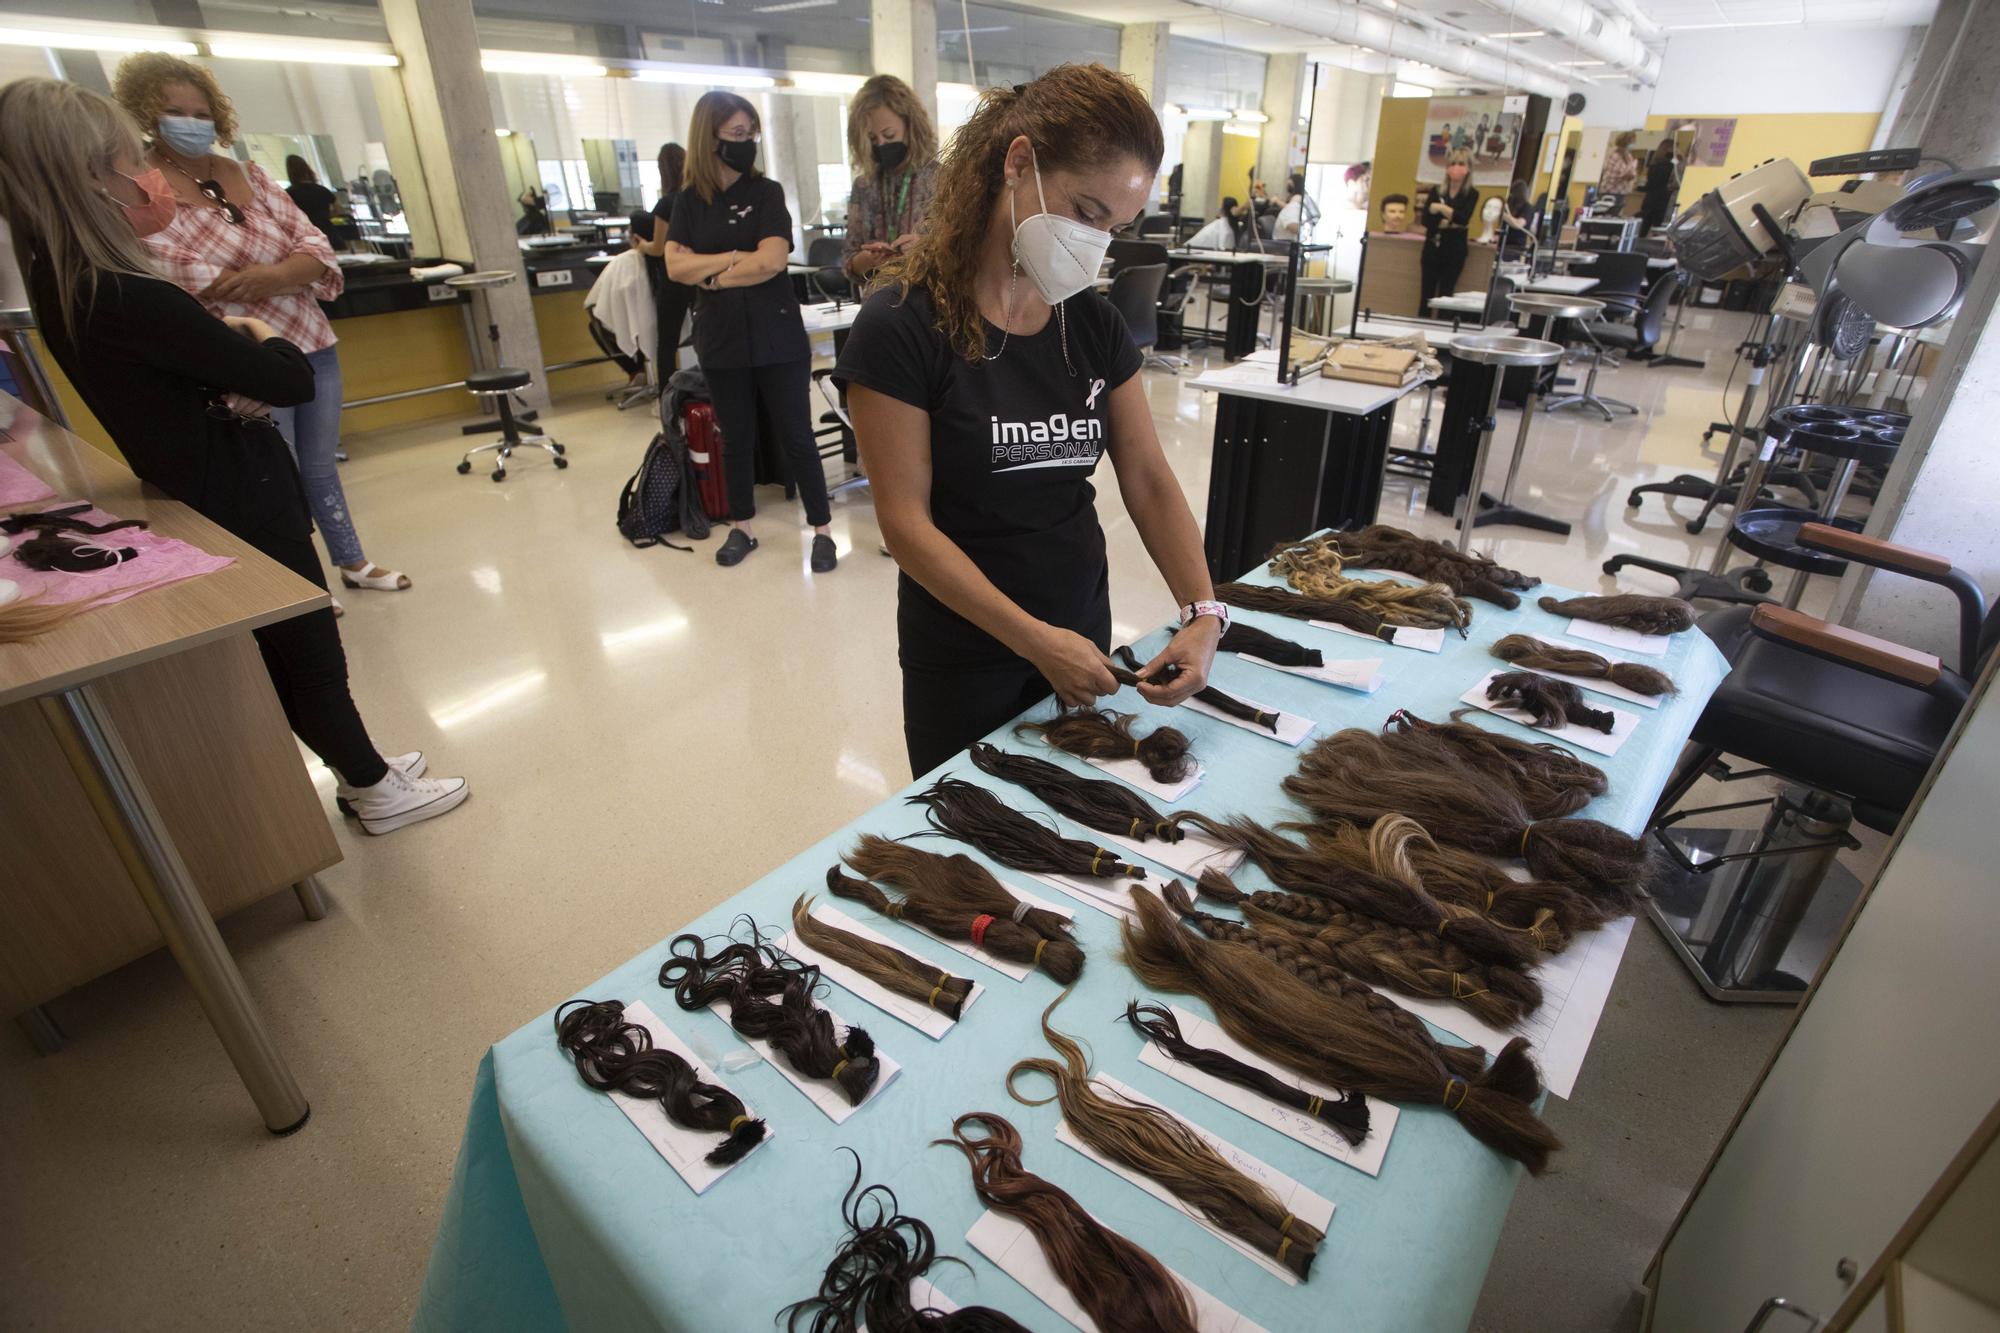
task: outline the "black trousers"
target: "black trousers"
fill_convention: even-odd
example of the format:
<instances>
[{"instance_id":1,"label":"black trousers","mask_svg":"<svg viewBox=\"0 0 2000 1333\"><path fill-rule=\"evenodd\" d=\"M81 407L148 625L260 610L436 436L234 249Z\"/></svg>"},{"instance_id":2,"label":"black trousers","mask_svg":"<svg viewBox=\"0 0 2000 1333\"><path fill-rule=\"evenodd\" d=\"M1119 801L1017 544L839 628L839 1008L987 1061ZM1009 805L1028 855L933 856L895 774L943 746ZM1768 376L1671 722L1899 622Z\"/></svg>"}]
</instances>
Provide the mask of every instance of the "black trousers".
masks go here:
<instances>
[{"instance_id":1,"label":"black trousers","mask_svg":"<svg viewBox=\"0 0 2000 1333\"><path fill-rule=\"evenodd\" d=\"M703 367L724 445L726 479L732 520L743 521L755 517L754 480L760 428L759 410L776 440L811 526L830 523L830 505L823 467L814 437L810 399L810 359L743 368Z\"/></svg>"},{"instance_id":2,"label":"black trousers","mask_svg":"<svg viewBox=\"0 0 2000 1333\"><path fill-rule=\"evenodd\" d=\"M322 609L253 631L291 730L350 786L370 786L384 778L386 765L372 743L349 692L347 667L336 621L331 609ZM259 551L324 590L328 586L318 556L309 537L264 533L239 534Z\"/></svg>"},{"instance_id":3,"label":"black trousers","mask_svg":"<svg viewBox=\"0 0 2000 1333\"><path fill-rule=\"evenodd\" d=\"M659 280L655 295L658 323L658 341L659 382L663 384L667 377L679 369L679 345L687 315L695 304L697 293L694 287L663 278Z\"/></svg>"},{"instance_id":4,"label":"black trousers","mask_svg":"<svg viewBox=\"0 0 2000 1333\"><path fill-rule=\"evenodd\" d=\"M1425 244L1420 255L1421 314L1429 315L1429 302L1436 297L1455 294L1459 277L1467 258L1467 233L1461 228L1441 232L1436 240Z\"/></svg>"},{"instance_id":5,"label":"black trousers","mask_svg":"<svg viewBox=\"0 0 2000 1333\"><path fill-rule=\"evenodd\" d=\"M906 748L913 778L922 776L953 759L976 741L1054 693L1048 681L1026 659L1014 658L1002 662L973 664L960 667L902 665L902 683ZM1103 651L1109 651L1111 630L1108 604L1096 624L1078 629Z\"/></svg>"}]
</instances>

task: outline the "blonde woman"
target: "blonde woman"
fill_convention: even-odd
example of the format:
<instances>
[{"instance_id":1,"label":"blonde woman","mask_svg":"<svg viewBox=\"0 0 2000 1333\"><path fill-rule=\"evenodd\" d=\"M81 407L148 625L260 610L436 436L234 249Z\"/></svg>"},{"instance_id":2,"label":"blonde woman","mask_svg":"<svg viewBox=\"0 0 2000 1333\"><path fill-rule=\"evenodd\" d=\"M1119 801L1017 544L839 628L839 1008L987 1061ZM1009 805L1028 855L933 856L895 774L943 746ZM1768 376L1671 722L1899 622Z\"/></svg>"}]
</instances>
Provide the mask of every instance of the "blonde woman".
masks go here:
<instances>
[{"instance_id":1,"label":"blonde woman","mask_svg":"<svg viewBox=\"0 0 2000 1333\"><path fill-rule=\"evenodd\" d=\"M118 68L113 93L151 141L147 164L162 171L178 206L171 224L145 240L157 270L219 315L261 318L306 352L314 373L315 391L307 403L274 408L273 416L292 448L321 537L347 588L400 591L412 586L408 576L369 562L350 516L336 465L343 386L334 332L317 301L337 298L344 286L329 241L261 167L213 151L231 145L237 128L234 108L206 66L161 52L129 56Z\"/></svg>"},{"instance_id":2,"label":"blonde woman","mask_svg":"<svg viewBox=\"0 0 2000 1333\"><path fill-rule=\"evenodd\" d=\"M156 277L144 239L170 228L179 206L161 168L146 166L137 130L113 102L73 83L28 77L0 88L0 214L8 225L39 327L54 358L138 475L320 588L326 588L296 467L267 429L234 429L216 420L211 403L221 393L284 406L307 401L315 390L309 357L260 318L213 316L178 286ZM320 610L253 631L290 727L338 775L340 800L369 833L384 833L451 811L469 794L464 780L425 778L421 751L386 759L375 748L351 698L339 632L330 610Z\"/></svg>"},{"instance_id":3,"label":"blonde woman","mask_svg":"<svg viewBox=\"0 0 2000 1333\"><path fill-rule=\"evenodd\" d=\"M847 130L850 158L856 172L849 196L844 264L851 276L865 278L887 260L908 250L920 233L935 189L937 141L931 118L910 87L894 75L876 75L862 85L850 105Z\"/></svg>"},{"instance_id":4,"label":"blonde woman","mask_svg":"<svg viewBox=\"0 0 2000 1333\"><path fill-rule=\"evenodd\" d=\"M1469 226L1478 215L1480 192L1470 184L1471 158L1469 151L1455 148L1447 155L1444 184L1432 186L1424 195L1421 218L1427 238L1420 260L1421 310L1427 313L1431 300L1453 294L1467 256Z\"/></svg>"}]
</instances>

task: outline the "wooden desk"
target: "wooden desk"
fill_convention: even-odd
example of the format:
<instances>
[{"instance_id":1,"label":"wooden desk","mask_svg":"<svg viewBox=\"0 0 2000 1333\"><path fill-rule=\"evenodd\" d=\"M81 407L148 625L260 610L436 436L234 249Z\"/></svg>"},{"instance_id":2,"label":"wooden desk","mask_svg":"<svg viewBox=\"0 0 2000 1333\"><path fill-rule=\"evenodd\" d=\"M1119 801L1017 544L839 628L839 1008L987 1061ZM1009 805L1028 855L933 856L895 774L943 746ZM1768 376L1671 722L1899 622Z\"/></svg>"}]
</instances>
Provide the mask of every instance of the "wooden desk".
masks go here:
<instances>
[{"instance_id":1,"label":"wooden desk","mask_svg":"<svg viewBox=\"0 0 2000 1333\"><path fill-rule=\"evenodd\" d=\"M1421 281L1420 261L1425 239L1422 233L1390 233L1370 231L1365 237L1359 280L1358 306L1375 314L1414 317L1420 315ZM1469 242L1467 258L1456 285L1459 292L1485 292L1489 287L1497 249L1487 242Z\"/></svg>"},{"instance_id":2,"label":"wooden desk","mask_svg":"<svg viewBox=\"0 0 2000 1333\"><path fill-rule=\"evenodd\" d=\"M249 630L328 605L328 594L274 563L190 509L153 492L111 457L0 392L0 450L44 479L62 500L84 499L235 562L227 568L90 611L28 643L0 646L0 844L9 848L9 890L0 896L0 998L19 1014L165 943L173 952L271 1130L284 1133L303 1123L308 1110L216 930L213 917L295 884L310 918L324 913L310 876L341 857Z\"/></svg>"}]
</instances>

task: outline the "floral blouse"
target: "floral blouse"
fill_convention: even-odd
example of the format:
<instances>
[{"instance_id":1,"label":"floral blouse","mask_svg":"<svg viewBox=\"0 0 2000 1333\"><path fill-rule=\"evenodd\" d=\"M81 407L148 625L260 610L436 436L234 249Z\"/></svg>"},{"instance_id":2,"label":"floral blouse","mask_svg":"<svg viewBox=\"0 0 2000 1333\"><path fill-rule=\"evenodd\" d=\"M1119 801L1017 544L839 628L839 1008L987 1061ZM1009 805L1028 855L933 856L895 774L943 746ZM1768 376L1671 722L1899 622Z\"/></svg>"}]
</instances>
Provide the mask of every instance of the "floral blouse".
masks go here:
<instances>
[{"instance_id":1,"label":"floral blouse","mask_svg":"<svg viewBox=\"0 0 2000 1333\"><path fill-rule=\"evenodd\" d=\"M899 171L885 181L879 172L870 171L854 179L849 197L843 264L850 268L861 247L870 242L892 243L900 234L920 232L934 193L937 164L933 160L912 171Z\"/></svg>"}]
</instances>

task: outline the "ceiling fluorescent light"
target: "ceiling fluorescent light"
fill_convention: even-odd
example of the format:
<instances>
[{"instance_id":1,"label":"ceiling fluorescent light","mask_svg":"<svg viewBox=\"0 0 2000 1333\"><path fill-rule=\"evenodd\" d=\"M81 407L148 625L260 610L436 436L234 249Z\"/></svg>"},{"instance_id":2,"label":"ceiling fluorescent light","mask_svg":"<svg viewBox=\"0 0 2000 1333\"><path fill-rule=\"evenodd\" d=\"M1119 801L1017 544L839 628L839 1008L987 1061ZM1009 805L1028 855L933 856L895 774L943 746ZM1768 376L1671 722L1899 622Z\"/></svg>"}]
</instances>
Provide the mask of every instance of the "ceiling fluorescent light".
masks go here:
<instances>
[{"instance_id":1,"label":"ceiling fluorescent light","mask_svg":"<svg viewBox=\"0 0 2000 1333\"><path fill-rule=\"evenodd\" d=\"M509 51L481 51L481 66L486 72L604 77L609 73L603 64L579 56Z\"/></svg>"},{"instance_id":2,"label":"ceiling fluorescent light","mask_svg":"<svg viewBox=\"0 0 2000 1333\"><path fill-rule=\"evenodd\" d=\"M198 55L199 48L193 42L152 36L132 31L78 32L44 29L0 27L0 45L82 50L129 52L161 52L185 56Z\"/></svg>"},{"instance_id":3,"label":"ceiling fluorescent light","mask_svg":"<svg viewBox=\"0 0 2000 1333\"><path fill-rule=\"evenodd\" d=\"M787 74L790 90L803 93L817 93L851 95L859 90L865 79L858 75L802 71Z\"/></svg>"},{"instance_id":4,"label":"ceiling fluorescent light","mask_svg":"<svg viewBox=\"0 0 2000 1333\"><path fill-rule=\"evenodd\" d=\"M392 52L310 39L278 41L220 39L209 42L210 54L216 58L258 60L392 68L400 65L399 57Z\"/></svg>"},{"instance_id":5,"label":"ceiling fluorescent light","mask_svg":"<svg viewBox=\"0 0 2000 1333\"><path fill-rule=\"evenodd\" d=\"M742 74L713 70L656 68L637 69L631 77L642 82L720 88L768 89L776 86L777 80L772 76L746 73Z\"/></svg>"},{"instance_id":6,"label":"ceiling fluorescent light","mask_svg":"<svg viewBox=\"0 0 2000 1333\"><path fill-rule=\"evenodd\" d=\"M762 14L784 13L828 6L838 3L838 0L787 0L787 2L753 7L751 12Z\"/></svg>"}]
</instances>

